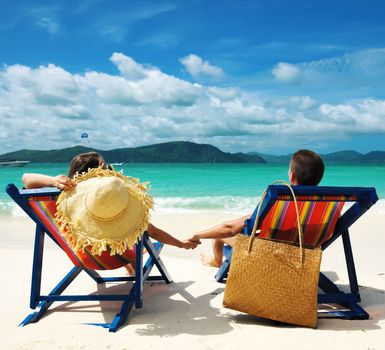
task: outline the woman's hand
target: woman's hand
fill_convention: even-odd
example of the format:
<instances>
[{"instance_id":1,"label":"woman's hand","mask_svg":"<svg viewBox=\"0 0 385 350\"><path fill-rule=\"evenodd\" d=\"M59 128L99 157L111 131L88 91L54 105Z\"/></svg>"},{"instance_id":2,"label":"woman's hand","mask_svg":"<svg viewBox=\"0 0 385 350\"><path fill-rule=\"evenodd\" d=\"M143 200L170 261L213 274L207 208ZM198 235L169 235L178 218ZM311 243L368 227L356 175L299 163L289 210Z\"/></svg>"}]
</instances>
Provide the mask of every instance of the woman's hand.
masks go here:
<instances>
[{"instance_id":1,"label":"woman's hand","mask_svg":"<svg viewBox=\"0 0 385 350\"><path fill-rule=\"evenodd\" d=\"M51 176L43 174L35 173L25 173L22 177L22 181L25 188L29 189L47 187L55 187L61 190L69 190L73 189L76 185L70 178L64 175Z\"/></svg>"},{"instance_id":2,"label":"woman's hand","mask_svg":"<svg viewBox=\"0 0 385 350\"><path fill-rule=\"evenodd\" d=\"M53 178L53 183L54 187L55 187L62 190L71 190L76 187L76 185L70 178L66 176L61 174L54 177Z\"/></svg>"}]
</instances>

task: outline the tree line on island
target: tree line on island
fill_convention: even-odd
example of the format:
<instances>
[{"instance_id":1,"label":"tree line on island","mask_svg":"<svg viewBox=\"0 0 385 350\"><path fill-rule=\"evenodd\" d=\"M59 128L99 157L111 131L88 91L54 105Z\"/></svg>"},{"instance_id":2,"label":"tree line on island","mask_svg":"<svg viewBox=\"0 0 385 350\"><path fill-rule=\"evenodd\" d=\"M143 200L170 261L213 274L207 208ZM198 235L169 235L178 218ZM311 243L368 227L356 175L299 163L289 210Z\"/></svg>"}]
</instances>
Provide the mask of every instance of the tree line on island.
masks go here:
<instances>
[{"instance_id":1,"label":"tree line on island","mask_svg":"<svg viewBox=\"0 0 385 350\"><path fill-rule=\"evenodd\" d=\"M242 153L232 153L224 152L214 146L207 144L199 144L191 142L181 141L176 141L131 148L124 148L109 150L103 150L81 146L77 146L63 149L53 150L29 150L25 149L0 155L0 159L28 160L35 163L68 162L77 154L91 151L95 151L101 154L107 162L111 163L115 162L134 163L278 163L288 163L292 154L279 156L264 154L256 152ZM385 151L375 151L364 154L354 151L342 151L321 155L325 162L332 163L352 164L367 163L385 163Z\"/></svg>"}]
</instances>

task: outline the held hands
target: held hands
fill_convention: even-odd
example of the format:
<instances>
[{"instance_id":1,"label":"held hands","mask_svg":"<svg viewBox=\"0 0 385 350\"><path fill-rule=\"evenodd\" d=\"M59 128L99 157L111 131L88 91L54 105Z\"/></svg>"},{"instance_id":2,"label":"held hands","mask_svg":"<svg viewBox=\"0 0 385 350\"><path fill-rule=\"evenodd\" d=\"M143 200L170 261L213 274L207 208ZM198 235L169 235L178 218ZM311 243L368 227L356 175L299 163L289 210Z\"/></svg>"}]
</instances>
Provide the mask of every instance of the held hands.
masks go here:
<instances>
[{"instance_id":1,"label":"held hands","mask_svg":"<svg viewBox=\"0 0 385 350\"><path fill-rule=\"evenodd\" d=\"M195 249L201 242L199 241L183 240L182 243L181 248L187 249L187 250L191 249Z\"/></svg>"},{"instance_id":2,"label":"held hands","mask_svg":"<svg viewBox=\"0 0 385 350\"><path fill-rule=\"evenodd\" d=\"M54 177L53 178L53 185L57 188L63 190L72 190L76 185L70 178L64 175L58 175Z\"/></svg>"},{"instance_id":3,"label":"held hands","mask_svg":"<svg viewBox=\"0 0 385 350\"><path fill-rule=\"evenodd\" d=\"M201 243L200 238L196 235L195 235L191 236L191 237L186 240L193 243L199 244Z\"/></svg>"},{"instance_id":4,"label":"held hands","mask_svg":"<svg viewBox=\"0 0 385 350\"><path fill-rule=\"evenodd\" d=\"M182 245L181 248L188 249L194 249L201 243L198 237L193 236L188 239L182 241Z\"/></svg>"}]
</instances>

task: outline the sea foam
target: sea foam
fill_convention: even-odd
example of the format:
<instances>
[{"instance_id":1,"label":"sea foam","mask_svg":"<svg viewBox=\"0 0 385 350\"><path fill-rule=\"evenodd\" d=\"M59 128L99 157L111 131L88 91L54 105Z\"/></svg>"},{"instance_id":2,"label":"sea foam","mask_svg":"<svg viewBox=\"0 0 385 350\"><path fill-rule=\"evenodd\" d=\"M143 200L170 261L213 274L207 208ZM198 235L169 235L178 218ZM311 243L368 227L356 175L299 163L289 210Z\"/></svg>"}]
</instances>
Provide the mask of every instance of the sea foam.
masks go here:
<instances>
[{"instance_id":1,"label":"sea foam","mask_svg":"<svg viewBox=\"0 0 385 350\"><path fill-rule=\"evenodd\" d=\"M207 211L212 212L221 211L238 213L241 215L245 215L253 211L261 197L224 196L202 196L200 197L156 197L154 210L160 212L164 211L185 212L196 212ZM27 216L21 208L11 201L0 201L0 216L25 217ZM370 208L369 213L385 215L385 199L380 199L377 203ZM350 206L348 202L345 206L344 210L347 210Z\"/></svg>"}]
</instances>

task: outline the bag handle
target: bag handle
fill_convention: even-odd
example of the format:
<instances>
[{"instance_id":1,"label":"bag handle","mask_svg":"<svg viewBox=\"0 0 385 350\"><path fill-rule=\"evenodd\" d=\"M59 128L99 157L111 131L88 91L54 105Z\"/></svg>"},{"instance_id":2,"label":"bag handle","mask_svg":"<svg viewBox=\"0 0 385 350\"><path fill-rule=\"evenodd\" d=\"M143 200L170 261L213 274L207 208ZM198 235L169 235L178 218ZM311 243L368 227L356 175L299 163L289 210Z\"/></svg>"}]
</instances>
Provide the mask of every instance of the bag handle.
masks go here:
<instances>
[{"instance_id":1,"label":"bag handle","mask_svg":"<svg viewBox=\"0 0 385 350\"><path fill-rule=\"evenodd\" d=\"M299 240L301 255L300 254L300 259L301 265L303 262L303 256L304 252L303 243L303 234L302 227L300 223L299 213L297 201L296 197L291 185L285 181L281 180L277 180L273 182L272 181L271 185L279 183L289 188L290 191L293 197L294 203L295 204L297 224ZM262 195L258 208L251 236L250 236L248 248L248 253L252 252L251 251L253 240L254 240L258 225L260 212L262 205L263 202L266 195L266 190L265 190Z\"/></svg>"}]
</instances>

